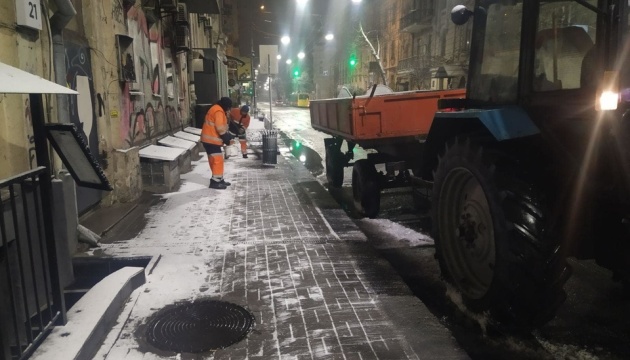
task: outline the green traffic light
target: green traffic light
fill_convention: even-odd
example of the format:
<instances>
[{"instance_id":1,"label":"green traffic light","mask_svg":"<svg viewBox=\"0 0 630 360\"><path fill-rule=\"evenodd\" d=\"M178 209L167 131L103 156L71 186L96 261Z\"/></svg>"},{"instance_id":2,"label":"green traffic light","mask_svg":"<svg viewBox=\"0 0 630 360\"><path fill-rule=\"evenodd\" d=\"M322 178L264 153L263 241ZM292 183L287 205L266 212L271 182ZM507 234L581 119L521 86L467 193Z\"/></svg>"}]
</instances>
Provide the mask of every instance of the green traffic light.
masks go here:
<instances>
[{"instance_id":1,"label":"green traffic light","mask_svg":"<svg viewBox=\"0 0 630 360\"><path fill-rule=\"evenodd\" d=\"M301 143L300 142L296 142L295 144L295 148L298 149L301 147Z\"/></svg>"},{"instance_id":2,"label":"green traffic light","mask_svg":"<svg viewBox=\"0 0 630 360\"><path fill-rule=\"evenodd\" d=\"M356 66L357 62L356 57L353 55L352 55L349 61L350 66L352 67Z\"/></svg>"},{"instance_id":3,"label":"green traffic light","mask_svg":"<svg viewBox=\"0 0 630 360\"><path fill-rule=\"evenodd\" d=\"M295 70L293 74L294 74L295 77L298 77L300 75L299 70Z\"/></svg>"}]
</instances>

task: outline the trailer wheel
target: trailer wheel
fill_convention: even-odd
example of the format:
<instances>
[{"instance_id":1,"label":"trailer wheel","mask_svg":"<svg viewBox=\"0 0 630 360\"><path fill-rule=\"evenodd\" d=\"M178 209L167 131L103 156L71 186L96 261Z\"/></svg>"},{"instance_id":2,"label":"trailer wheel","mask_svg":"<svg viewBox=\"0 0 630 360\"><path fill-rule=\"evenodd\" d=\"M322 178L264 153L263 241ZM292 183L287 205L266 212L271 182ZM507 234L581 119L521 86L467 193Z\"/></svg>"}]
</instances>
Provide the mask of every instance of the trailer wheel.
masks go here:
<instances>
[{"instance_id":1,"label":"trailer wheel","mask_svg":"<svg viewBox=\"0 0 630 360\"><path fill-rule=\"evenodd\" d=\"M500 324L514 330L528 331L540 326L553 318L557 309L567 299L563 287L570 274L570 269L559 251L559 242L550 236L546 224L545 208L543 198L534 187L515 175L519 172L516 164L500 154L487 152L468 141L455 141L446 150L439 162L434 177L434 186L432 196L432 216L436 253L444 280L453 285L460 291L468 309L477 312L490 312Z\"/></svg>"},{"instance_id":2,"label":"trailer wheel","mask_svg":"<svg viewBox=\"0 0 630 360\"><path fill-rule=\"evenodd\" d=\"M326 143L325 152L326 150L326 175L329 186L330 185L337 188L341 187L343 183L344 171L344 157L339 148L335 145Z\"/></svg>"},{"instance_id":3,"label":"trailer wheel","mask_svg":"<svg viewBox=\"0 0 630 360\"><path fill-rule=\"evenodd\" d=\"M374 218L378 215L380 208L380 189L378 185L378 174L373 164L369 161L365 159L355 161L352 176L352 184L353 196L356 208L367 217Z\"/></svg>"}]
</instances>

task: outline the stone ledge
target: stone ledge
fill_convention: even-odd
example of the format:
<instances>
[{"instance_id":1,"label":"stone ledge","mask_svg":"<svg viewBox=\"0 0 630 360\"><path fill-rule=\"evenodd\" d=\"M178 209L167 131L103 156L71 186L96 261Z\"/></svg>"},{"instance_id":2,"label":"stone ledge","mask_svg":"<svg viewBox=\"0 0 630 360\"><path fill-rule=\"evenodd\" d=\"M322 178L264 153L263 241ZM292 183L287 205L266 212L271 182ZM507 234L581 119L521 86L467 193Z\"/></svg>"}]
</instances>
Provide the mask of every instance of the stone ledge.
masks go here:
<instances>
[{"instance_id":1,"label":"stone ledge","mask_svg":"<svg viewBox=\"0 0 630 360\"><path fill-rule=\"evenodd\" d=\"M145 269L140 267L125 267L106 277L87 292L68 312L68 323L64 326L55 327L47 338L30 359L33 360L64 359L90 359L98 350L106 335L112 327L124 305L133 291L145 283Z\"/></svg>"}]
</instances>

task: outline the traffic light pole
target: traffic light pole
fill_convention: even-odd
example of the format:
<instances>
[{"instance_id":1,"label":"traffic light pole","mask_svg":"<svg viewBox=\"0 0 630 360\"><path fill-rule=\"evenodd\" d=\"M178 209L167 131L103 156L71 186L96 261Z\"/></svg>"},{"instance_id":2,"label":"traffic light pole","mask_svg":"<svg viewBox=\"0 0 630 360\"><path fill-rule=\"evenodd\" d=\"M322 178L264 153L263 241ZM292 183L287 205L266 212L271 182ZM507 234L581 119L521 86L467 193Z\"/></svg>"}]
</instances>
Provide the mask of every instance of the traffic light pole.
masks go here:
<instances>
[{"instance_id":1,"label":"traffic light pole","mask_svg":"<svg viewBox=\"0 0 630 360\"><path fill-rule=\"evenodd\" d=\"M272 97L272 92L271 75L270 56L268 53L268 63L267 61L268 67L268 75L269 91L270 111L270 128L273 129L273 123L272 106L273 102Z\"/></svg>"}]
</instances>

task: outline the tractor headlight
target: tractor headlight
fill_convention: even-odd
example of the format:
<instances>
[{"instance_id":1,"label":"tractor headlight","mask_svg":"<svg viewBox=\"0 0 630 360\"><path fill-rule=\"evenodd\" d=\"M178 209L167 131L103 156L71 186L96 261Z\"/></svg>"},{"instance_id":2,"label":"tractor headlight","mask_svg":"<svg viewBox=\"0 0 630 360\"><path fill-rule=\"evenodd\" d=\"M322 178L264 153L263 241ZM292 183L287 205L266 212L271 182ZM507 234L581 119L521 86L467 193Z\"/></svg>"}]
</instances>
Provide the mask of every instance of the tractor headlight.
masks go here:
<instances>
[{"instance_id":1,"label":"tractor headlight","mask_svg":"<svg viewBox=\"0 0 630 360\"><path fill-rule=\"evenodd\" d=\"M618 107L620 97L618 80L619 78L619 73L616 71L605 71L604 76L601 83L602 87L598 90L596 109L603 111L616 110Z\"/></svg>"},{"instance_id":2,"label":"tractor headlight","mask_svg":"<svg viewBox=\"0 0 630 360\"><path fill-rule=\"evenodd\" d=\"M616 110L618 106L619 98L619 93L612 91L605 91L600 94L599 100L599 107L602 111L611 110Z\"/></svg>"}]
</instances>

